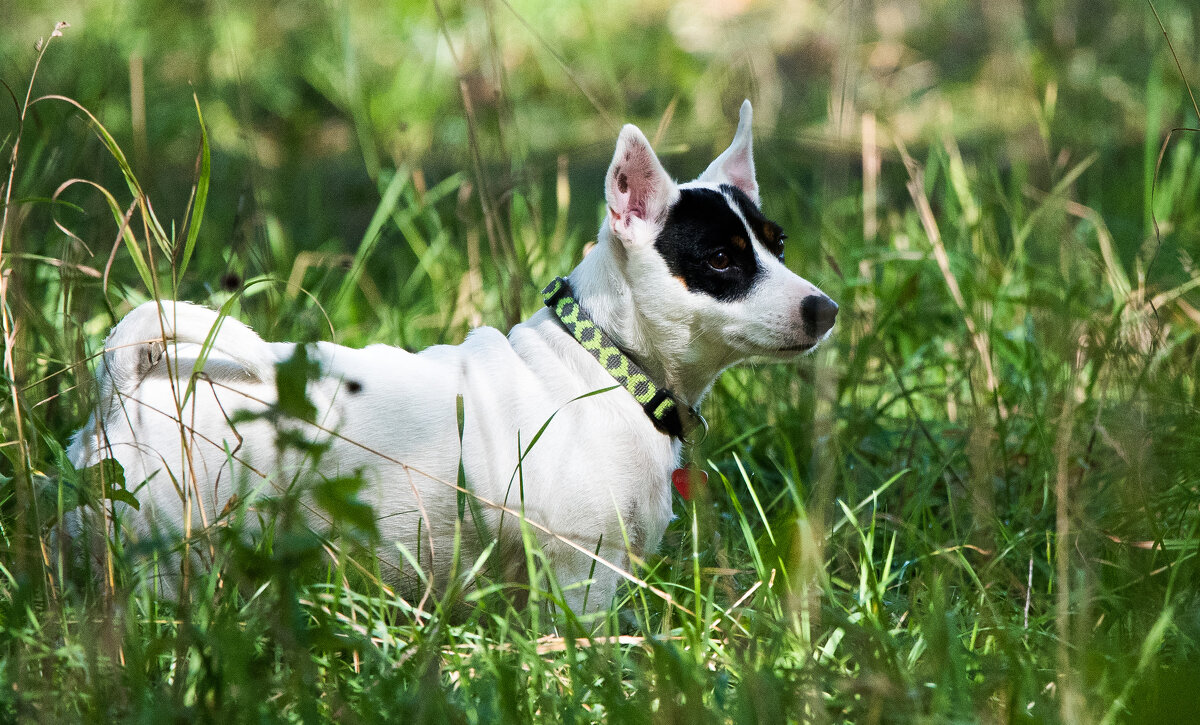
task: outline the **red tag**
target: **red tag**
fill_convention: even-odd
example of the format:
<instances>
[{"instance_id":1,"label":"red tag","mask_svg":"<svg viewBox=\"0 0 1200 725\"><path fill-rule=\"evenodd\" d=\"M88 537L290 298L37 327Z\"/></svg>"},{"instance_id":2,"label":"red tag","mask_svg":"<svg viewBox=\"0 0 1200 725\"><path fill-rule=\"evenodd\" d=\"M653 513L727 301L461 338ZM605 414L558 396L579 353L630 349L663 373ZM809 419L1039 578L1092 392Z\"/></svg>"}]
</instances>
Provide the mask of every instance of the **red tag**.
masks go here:
<instances>
[{"instance_id":1,"label":"red tag","mask_svg":"<svg viewBox=\"0 0 1200 725\"><path fill-rule=\"evenodd\" d=\"M704 487L707 483L708 477L705 471L693 465L688 466L674 470L672 474L672 483L685 501L692 499L691 492L693 487Z\"/></svg>"}]
</instances>

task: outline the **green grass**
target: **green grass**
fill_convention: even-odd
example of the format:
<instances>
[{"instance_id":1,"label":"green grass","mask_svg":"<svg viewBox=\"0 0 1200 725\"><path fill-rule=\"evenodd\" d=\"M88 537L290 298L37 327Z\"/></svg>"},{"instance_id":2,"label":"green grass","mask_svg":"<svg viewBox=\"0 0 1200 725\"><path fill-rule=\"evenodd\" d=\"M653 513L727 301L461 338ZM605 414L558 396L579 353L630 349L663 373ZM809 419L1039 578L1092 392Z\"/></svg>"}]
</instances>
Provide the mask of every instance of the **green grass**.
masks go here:
<instances>
[{"instance_id":1,"label":"green grass","mask_svg":"<svg viewBox=\"0 0 1200 725\"><path fill-rule=\"evenodd\" d=\"M195 7L141 0L81 10L32 71L58 8L22 7L0 41L12 104L0 128L5 208L0 243L3 362L0 410L0 712L6 720L534 722L1188 722L1200 708L1200 476L1197 247L1200 236L1200 156L1195 133L1168 129L1198 124L1181 72L1194 78L1196 12L1184 3L1155 5L1182 64L1178 66L1149 7L1110 5L1086 12L1031 6L1008 26L934 3L917 4L899 37L852 6L816 10L806 19L770 3L689 29L663 5L650 4L635 26L582 4L398 3L381 12L355 3ZM62 451L96 399L90 372L106 331L135 303L157 295L221 305L269 338L424 346L461 340L471 325L507 326L537 308L540 285L574 265L599 224L601 180L620 121L638 121L679 178L697 174L733 132L730 117L745 94L756 100L758 167L766 212L788 230L788 262L842 305L835 338L800 365L746 365L724 374L703 410L713 427L696 452L711 481L695 504L681 501L659 551L638 564L596 635L510 602L511 589L497 586L426 602L404 601L380 584L371 528L350 481L314 493L333 523L315 534L299 524L296 495L264 502L265 533L252 541L225 530L214 538L215 567L193 571L178 599L136 584L155 547L89 540L57 547L55 521L81 498L130 500L112 469L73 472ZM526 591L536 603L557 596L533 549ZM862 141L867 111L879 126L878 147ZM71 558L87 548L102 564L89 570Z\"/></svg>"}]
</instances>

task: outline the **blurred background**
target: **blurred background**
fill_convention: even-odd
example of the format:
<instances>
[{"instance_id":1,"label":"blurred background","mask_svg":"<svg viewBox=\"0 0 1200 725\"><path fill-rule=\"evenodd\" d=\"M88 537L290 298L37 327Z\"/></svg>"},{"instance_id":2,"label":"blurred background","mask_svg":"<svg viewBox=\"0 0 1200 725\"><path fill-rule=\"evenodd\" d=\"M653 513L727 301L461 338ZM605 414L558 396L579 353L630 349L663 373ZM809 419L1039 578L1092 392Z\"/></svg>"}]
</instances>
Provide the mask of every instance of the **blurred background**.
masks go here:
<instances>
[{"instance_id":1,"label":"blurred background","mask_svg":"<svg viewBox=\"0 0 1200 725\"><path fill-rule=\"evenodd\" d=\"M283 261L261 259L260 239L278 229L275 254L292 255L301 250L352 251L367 228L390 173L417 174L426 189L459 172L478 186L476 163L484 167L490 198L507 201L514 192L554 194L556 177L565 173L572 196L558 233L591 235L596 222L601 176L621 123L637 122L656 143L672 173L688 179L728 142L741 98L753 100L761 174L785 176L792 188L765 188L768 210L795 209L791 234L852 233L850 222L873 237L888 210L909 202L892 184L878 185L864 221L829 203L862 188L864 131L879 157L896 162L892 136L917 149L952 138L969 160L996 171L1004 184L1049 190L1065 171L1092 154L1098 155L1076 183L1103 215L1127 264L1151 235L1146 168L1167 129L1184 123L1191 104L1150 7L1116 0L1047 2L747 2L407 2L174 2L150 0L57 3L23 0L8 6L0 46L0 74L18 98L32 69L34 44L63 19L72 25L41 68L35 92L67 95L91 110L117 139L162 217L181 219L195 175L200 130L191 96L198 97L212 145L214 180L202 238L207 258L224 254L239 272L274 271ZM32 113L55 164L25 163L24 174L54 174L38 186L44 192L71 175L108 183L117 172L72 108L44 102ZM1186 2L1160 2L1156 7L1186 73L1196 68L1197 12ZM89 245L111 233L63 218ZM390 256L403 255L394 230L385 229ZM397 261L399 277L416 265L415 256ZM814 273L820 257L803 260L801 271Z\"/></svg>"}]
</instances>

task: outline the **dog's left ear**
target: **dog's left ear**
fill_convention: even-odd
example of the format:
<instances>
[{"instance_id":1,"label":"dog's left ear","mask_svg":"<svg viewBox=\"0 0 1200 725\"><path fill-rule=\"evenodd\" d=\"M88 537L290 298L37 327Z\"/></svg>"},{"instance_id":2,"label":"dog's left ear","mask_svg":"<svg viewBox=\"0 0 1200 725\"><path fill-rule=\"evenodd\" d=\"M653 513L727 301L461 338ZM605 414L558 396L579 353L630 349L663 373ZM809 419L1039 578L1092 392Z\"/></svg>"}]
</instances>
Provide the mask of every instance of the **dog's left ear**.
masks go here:
<instances>
[{"instance_id":1,"label":"dog's left ear","mask_svg":"<svg viewBox=\"0 0 1200 725\"><path fill-rule=\"evenodd\" d=\"M677 186L664 169L643 133L634 124L624 126L619 136L615 153L606 177L605 190L609 213L608 218L611 230L625 242L633 242L639 235L635 233L641 225L657 223L678 196Z\"/></svg>"},{"instance_id":2,"label":"dog's left ear","mask_svg":"<svg viewBox=\"0 0 1200 725\"><path fill-rule=\"evenodd\" d=\"M741 106L739 123L732 144L711 163L697 181L721 184L726 183L731 184L745 193L757 206L760 202L754 167L752 145L752 107L748 98Z\"/></svg>"}]
</instances>

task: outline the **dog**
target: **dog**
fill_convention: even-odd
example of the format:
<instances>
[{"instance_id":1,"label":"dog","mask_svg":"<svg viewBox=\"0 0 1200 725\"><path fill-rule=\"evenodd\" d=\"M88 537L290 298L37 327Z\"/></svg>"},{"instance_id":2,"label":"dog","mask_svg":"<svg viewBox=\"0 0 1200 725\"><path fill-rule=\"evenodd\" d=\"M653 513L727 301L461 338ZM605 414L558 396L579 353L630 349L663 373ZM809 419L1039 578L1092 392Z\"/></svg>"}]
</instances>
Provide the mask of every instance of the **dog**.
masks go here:
<instances>
[{"instance_id":1,"label":"dog","mask_svg":"<svg viewBox=\"0 0 1200 725\"><path fill-rule=\"evenodd\" d=\"M110 333L97 374L100 395L96 412L73 439L67 454L78 469L115 457L141 509L124 512L126 535L208 530L239 506L286 485L305 469L322 479L361 475L377 521L384 578L408 597L448 586L458 559L472 563L488 546L508 578L519 577L525 562L520 515L544 551L566 605L579 615L608 608L632 556L655 550L672 516L671 474L680 464L681 444L702 422L695 410L725 367L752 357L791 360L811 350L831 333L838 307L827 295L784 265L784 230L761 213L752 149L752 107L745 101L732 144L694 181L678 184L668 175L643 133L633 125L623 126L603 186L608 209L595 246L571 273L547 287L546 305L506 334L488 327L473 330L459 346L439 345L416 354L380 343L357 350L323 341L301 348L320 368L306 388L311 416L270 415L278 406L277 365L296 356L298 344L265 342L242 322L189 302L146 302L129 313ZM317 462L276 445L282 429L321 441L326 449Z\"/></svg>"}]
</instances>

